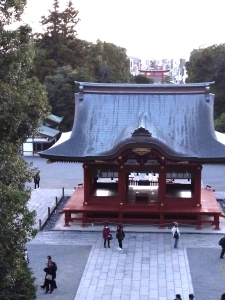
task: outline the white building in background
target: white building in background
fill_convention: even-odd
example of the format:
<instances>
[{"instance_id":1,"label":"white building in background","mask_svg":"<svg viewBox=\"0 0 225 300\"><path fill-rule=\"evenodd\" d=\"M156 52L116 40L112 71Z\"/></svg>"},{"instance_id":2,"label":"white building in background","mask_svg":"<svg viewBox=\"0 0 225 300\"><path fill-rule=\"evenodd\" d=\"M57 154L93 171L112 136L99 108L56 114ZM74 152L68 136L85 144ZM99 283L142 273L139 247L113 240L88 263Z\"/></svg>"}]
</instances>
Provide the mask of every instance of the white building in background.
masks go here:
<instances>
[{"instance_id":1,"label":"white building in background","mask_svg":"<svg viewBox=\"0 0 225 300\"><path fill-rule=\"evenodd\" d=\"M20 149L20 154L23 156L38 156L38 152L46 150L56 143L60 137L61 133L58 129L59 124L63 121L63 117L59 117L54 115L51 115L47 117L42 126L38 128L38 132L37 136L28 138L25 143L23 143Z\"/></svg>"},{"instance_id":2,"label":"white building in background","mask_svg":"<svg viewBox=\"0 0 225 300\"><path fill-rule=\"evenodd\" d=\"M139 71L137 70L141 69L142 64L141 59L140 59L136 57L129 56L130 64L130 73L135 76L136 75L140 74L139 73Z\"/></svg>"},{"instance_id":3,"label":"white building in background","mask_svg":"<svg viewBox=\"0 0 225 300\"><path fill-rule=\"evenodd\" d=\"M185 65L186 62L185 59L179 58L181 59L173 59L171 60L171 64L170 77L172 78L172 82L175 83L186 83L187 73Z\"/></svg>"}]
</instances>

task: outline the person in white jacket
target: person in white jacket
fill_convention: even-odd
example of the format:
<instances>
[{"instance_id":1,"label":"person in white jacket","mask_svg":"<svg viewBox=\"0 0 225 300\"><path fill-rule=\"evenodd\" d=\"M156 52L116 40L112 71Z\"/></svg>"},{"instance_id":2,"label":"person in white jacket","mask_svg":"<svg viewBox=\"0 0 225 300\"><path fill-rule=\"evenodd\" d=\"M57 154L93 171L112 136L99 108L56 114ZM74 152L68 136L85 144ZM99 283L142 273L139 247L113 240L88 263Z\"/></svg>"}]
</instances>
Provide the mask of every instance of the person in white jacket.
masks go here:
<instances>
[{"instance_id":1,"label":"person in white jacket","mask_svg":"<svg viewBox=\"0 0 225 300\"><path fill-rule=\"evenodd\" d=\"M178 229L178 224L179 223L175 222L173 223L173 227L171 231L174 239L175 239L174 248L177 248L179 240L180 234L179 227Z\"/></svg>"}]
</instances>

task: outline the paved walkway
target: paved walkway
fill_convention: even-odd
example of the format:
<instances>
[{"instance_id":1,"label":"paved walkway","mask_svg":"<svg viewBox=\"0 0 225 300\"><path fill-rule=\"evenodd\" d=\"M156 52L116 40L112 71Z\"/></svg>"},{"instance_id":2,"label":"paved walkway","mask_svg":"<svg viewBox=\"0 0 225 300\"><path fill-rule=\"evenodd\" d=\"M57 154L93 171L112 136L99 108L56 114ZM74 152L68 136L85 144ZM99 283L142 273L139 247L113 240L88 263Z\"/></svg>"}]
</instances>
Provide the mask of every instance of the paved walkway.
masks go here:
<instances>
[{"instance_id":1,"label":"paved walkway","mask_svg":"<svg viewBox=\"0 0 225 300\"><path fill-rule=\"evenodd\" d=\"M36 212L35 224L34 228L39 230L40 224L42 227L48 218L50 212L50 215L54 210L56 206L56 201L58 201L62 198L63 190L61 189L44 189L40 188L40 189L33 190L31 194L31 198L28 203L28 209L33 211L34 209ZM73 189L68 189L64 190L64 196L69 196L73 193Z\"/></svg>"},{"instance_id":2,"label":"paved walkway","mask_svg":"<svg viewBox=\"0 0 225 300\"><path fill-rule=\"evenodd\" d=\"M61 300L89 300L94 299L109 300L124 300L128 299L133 300L173 300L176 293L180 293L183 300L187 300L189 292L193 292L193 287L187 254L187 248L193 248L200 249L199 259L201 259L201 249L211 248L216 250L217 259L219 260L220 248L218 245L219 234L210 235L194 234L182 234L179 242L178 249L173 248L173 239L170 234L162 233L126 233L122 251L117 250L118 245L117 240L113 239L111 243L111 248L103 248L102 234L98 232L58 231L50 231L48 232L40 232L30 245L44 245L39 250L41 251L44 246L44 257L49 254L49 250L56 261L60 260L63 256L63 268L59 268L57 278L58 290L54 291L54 294L61 292ZM65 250L61 250L61 255L57 257L57 251L52 250L52 246L57 246L58 251L67 245L69 246L74 245L91 245L92 248L77 291L74 284L74 298L64 298L62 291L67 290L67 285L73 278L69 278L65 279L66 272L70 265L68 254ZM222 289L218 289L217 296L209 294L207 300L217 300L222 293L224 284L221 280ZM203 300L200 296L202 291L195 289L196 300ZM36 276L39 284L43 281L43 276ZM76 261L76 252L74 258ZM41 299L42 294L38 299Z\"/></svg>"},{"instance_id":3,"label":"paved walkway","mask_svg":"<svg viewBox=\"0 0 225 300\"><path fill-rule=\"evenodd\" d=\"M53 231L40 231L34 240L28 246L31 256L38 252L34 257L40 262L41 255L43 259L51 253L58 263L63 258L61 277L57 275L58 290L54 291L55 299L66 300L127 300L169 300L173 300L176 293L180 293L183 300L188 300L187 295L193 291L193 286L186 248L208 248L212 247L217 249L219 258L220 249L218 242L222 232L225 232L225 221L221 217L221 231L215 231L212 226L207 226L201 230L197 230L192 226L180 226L181 234L178 251L173 248L173 239L170 232L171 225L164 229L159 229L157 225L145 226L128 225L124 227L126 234L122 251L117 250L118 244L115 236L116 224L110 224L114 239L111 243L111 248L103 248L102 232L103 224L93 224L83 227L77 222L71 223L71 227L64 227L64 216L61 216ZM44 223L48 216L48 206L53 210L55 205L55 198L62 196L62 189L37 189L32 195L27 207L37 210L36 225L37 229L39 217ZM81 271L77 273L73 265L77 259L81 262L83 248L76 250L80 252L71 259L71 249L66 251L60 247L72 245L77 246L92 246L91 251L87 261L84 259ZM38 285L42 284L44 271L31 263ZM43 291L38 289L37 300L43 300ZM65 279L63 275L70 269L70 276ZM70 265L65 272L63 266L64 262ZM74 190L65 190L65 195L70 195ZM79 281L75 285L71 272ZM32 245L39 245L38 249L32 247ZM218 297L223 293L218 290ZM51 247L58 245L57 250ZM194 291L197 296L200 290ZM216 298L209 296L208 300ZM73 290L67 291L68 286ZM198 296L196 300L202 300ZM72 259L73 263L67 262Z\"/></svg>"},{"instance_id":4,"label":"paved walkway","mask_svg":"<svg viewBox=\"0 0 225 300\"><path fill-rule=\"evenodd\" d=\"M201 261L201 249L213 249L216 254L216 259L219 263L224 264L223 260L219 260L220 248L217 241L225 231L225 220L221 217L221 231L216 231L209 227L198 230L191 226L181 226L181 236L178 249L173 248L173 239L170 232L170 223L167 229L160 229L156 226L125 226L126 236L123 245L124 251L117 250L117 241L113 232L114 238L111 243L111 248L104 248L102 237L102 224L90 224L86 227L82 227L79 223L74 222L71 227L64 227L63 215L61 216L53 231L40 231L34 240L28 244L30 256L37 260L31 263L38 286L43 283L43 264L47 255L52 255L60 266L57 276L58 289L53 292L54 299L67 300L119 300L148 300L173 300L176 293L180 293L183 300L188 300L188 294L194 290L197 300L202 300L201 293L205 287L196 285L192 280L192 270L190 270L190 259L187 253L187 249L194 248L198 251L197 261ZM33 192L28 205L29 209L35 209L37 213L36 226L40 217L43 223L48 214L48 206L52 210L55 204L55 197L59 197L62 193L62 186L70 188L64 192L69 195L73 192L73 183L68 183L66 169L75 167L68 164L58 164L58 172L52 164L51 172L43 170L47 166L41 165L43 175L41 188ZM211 185L216 188L216 198L225 198L224 187L222 174L225 170L219 167L218 175L214 167L214 184L216 184L215 176L218 176L218 186ZM220 299L221 294L225 292L223 280L221 276L221 288L217 288L216 292L208 293L207 300ZM80 174L82 170L79 164L79 170L77 179L73 182L75 187L82 180ZM82 262L83 268L77 274L77 267L73 267L75 261ZM37 300L43 300L43 291L38 289ZM211 286L211 276L204 279L206 285ZM88 248L90 244L91 250L87 260L81 258L87 255ZM76 286L73 277L79 278ZM116 228L115 224L110 224L112 230ZM206 184L211 184L209 176ZM63 167L62 176L59 171ZM56 189L48 189L49 185ZM198 263L194 267L198 271ZM69 287L71 293L66 293ZM48 185L48 176L51 184ZM40 266L35 267L35 263ZM222 271L217 270L218 274ZM43 184L43 176L45 179ZM200 275L204 277L204 273Z\"/></svg>"}]
</instances>

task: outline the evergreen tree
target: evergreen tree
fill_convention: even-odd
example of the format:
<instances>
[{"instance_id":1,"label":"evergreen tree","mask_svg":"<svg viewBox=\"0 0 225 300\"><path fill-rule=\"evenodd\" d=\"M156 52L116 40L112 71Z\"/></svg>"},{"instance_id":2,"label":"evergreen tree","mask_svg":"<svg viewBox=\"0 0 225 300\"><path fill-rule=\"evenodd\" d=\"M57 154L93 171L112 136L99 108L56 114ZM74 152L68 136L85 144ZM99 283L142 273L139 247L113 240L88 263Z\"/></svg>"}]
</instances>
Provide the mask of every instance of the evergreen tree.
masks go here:
<instances>
[{"instance_id":1,"label":"evergreen tree","mask_svg":"<svg viewBox=\"0 0 225 300\"><path fill-rule=\"evenodd\" d=\"M77 37L76 26L79 21L78 15L78 11L74 9L71 1L70 0L65 10L61 12L59 10L59 0L54 0L52 12L50 9L48 17L42 16L41 24L46 31L42 34L39 33L35 35L36 53L35 65L33 74L39 78L40 82L44 82L46 76L50 76L54 74L55 70L59 67L70 65L74 70L77 66L81 66L85 58L85 55L82 42Z\"/></svg>"},{"instance_id":2,"label":"evergreen tree","mask_svg":"<svg viewBox=\"0 0 225 300\"><path fill-rule=\"evenodd\" d=\"M225 43L220 45L214 45L206 48L194 50L191 53L189 62L186 63L187 73L188 73L188 77L186 81L190 83L204 82L210 82L215 81L215 84L211 86L211 92L215 94L215 98L214 115L215 119L219 118L221 114L225 112L225 62L224 64L225 58Z\"/></svg>"},{"instance_id":3,"label":"evergreen tree","mask_svg":"<svg viewBox=\"0 0 225 300\"><path fill-rule=\"evenodd\" d=\"M14 1L10 0L6 0L0 2L0 112L0 123L1 127L0 142L0 255L0 299L8 300L23 299L31 300L36 298L34 279L30 270L27 266L23 259L23 251L25 243L34 237L36 231L31 228L34 223L34 212L29 212L27 208L27 202L30 197L30 193L25 187L25 183L31 180L33 171L19 154L20 145L25 141L27 137L35 134L42 118L49 114L49 107L47 101L47 96L45 88L40 84L37 78L28 78L27 75L32 66L34 55L34 51L31 38L31 28L28 26L21 26L16 30L6 30L5 26L9 24L13 14L14 20L19 20L27 1L21 0Z\"/></svg>"},{"instance_id":4,"label":"evergreen tree","mask_svg":"<svg viewBox=\"0 0 225 300\"><path fill-rule=\"evenodd\" d=\"M92 52L91 50L92 56L91 60L94 70L94 75L96 79L96 82L105 83L103 82L114 83L112 82L119 83L123 83L129 82L130 79L129 62L128 58L126 54L126 49L115 45L111 43L103 42L102 43L99 39L96 44L97 45L92 44Z\"/></svg>"},{"instance_id":5,"label":"evergreen tree","mask_svg":"<svg viewBox=\"0 0 225 300\"><path fill-rule=\"evenodd\" d=\"M72 129L74 118L74 111L75 107L74 103L75 83L74 84L75 78L75 74L70 66L65 66L57 69L53 76L47 76L45 79L45 83L48 93L49 102L52 107L52 113L58 116L63 116L64 118L59 128L63 131L71 131Z\"/></svg>"},{"instance_id":6,"label":"evergreen tree","mask_svg":"<svg viewBox=\"0 0 225 300\"><path fill-rule=\"evenodd\" d=\"M142 74L137 74L139 75L133 76L133 78L134 82L138 84L154 84L154 80L151 78L149 78Z\"/></svg>"}]
</instances>

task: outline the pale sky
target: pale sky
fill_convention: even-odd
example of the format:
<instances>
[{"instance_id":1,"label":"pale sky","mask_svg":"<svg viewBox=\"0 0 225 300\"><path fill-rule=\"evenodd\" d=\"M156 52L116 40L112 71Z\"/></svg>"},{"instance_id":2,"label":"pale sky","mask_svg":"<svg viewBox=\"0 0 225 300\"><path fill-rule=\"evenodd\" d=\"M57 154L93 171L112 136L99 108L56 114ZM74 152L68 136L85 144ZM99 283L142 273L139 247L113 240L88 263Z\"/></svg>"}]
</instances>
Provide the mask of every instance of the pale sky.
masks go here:
<instances>
[{"instance_id":1,"label":"pale sky","mask_svg":"<svg viewBox=\"0 0 225 300\"><path fill-rule=\"evenodd\" d=\"M191 51L200 47L204 47L216 44L225 43L225 0L216 0L214 1L206 0L141 0L137 1L119 0L72 0L75 9L79 11L78 17L81 19L76 28L78 33L78 38L94 43L99 39L102 41L110 42L127 49L127 54L131 56L136 56L143 59L182 58L188 59ZM53 0L27 0L27 8L25 12L24 20L37 30L42 15L48 16L48 10L52 8ZM64 8L68 0L59 0L61 7Z\"/></svg>"}]
</instances>

